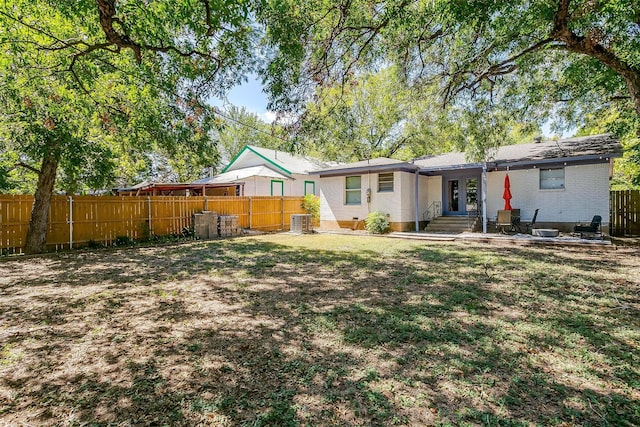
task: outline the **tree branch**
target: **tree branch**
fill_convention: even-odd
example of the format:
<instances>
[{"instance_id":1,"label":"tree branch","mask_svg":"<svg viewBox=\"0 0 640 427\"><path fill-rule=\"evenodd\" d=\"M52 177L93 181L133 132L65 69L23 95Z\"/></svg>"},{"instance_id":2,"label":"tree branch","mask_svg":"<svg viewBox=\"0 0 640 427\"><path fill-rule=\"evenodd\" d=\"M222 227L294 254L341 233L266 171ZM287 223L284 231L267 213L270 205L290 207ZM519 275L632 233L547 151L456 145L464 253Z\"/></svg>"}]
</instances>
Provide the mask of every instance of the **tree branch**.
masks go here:
<instances>
[{"instance_id":1,"label":"tree branch","mask_svg":"<svg viewBox=\"0 0 640 427\"><path fill-rule=\"evenodd\" d=\"M36 174L40 174L41 172L42 171L34 167L23 162L18 162L14 164L14 167L22 167L36 173Z\"/></svg>"}]
</instances>

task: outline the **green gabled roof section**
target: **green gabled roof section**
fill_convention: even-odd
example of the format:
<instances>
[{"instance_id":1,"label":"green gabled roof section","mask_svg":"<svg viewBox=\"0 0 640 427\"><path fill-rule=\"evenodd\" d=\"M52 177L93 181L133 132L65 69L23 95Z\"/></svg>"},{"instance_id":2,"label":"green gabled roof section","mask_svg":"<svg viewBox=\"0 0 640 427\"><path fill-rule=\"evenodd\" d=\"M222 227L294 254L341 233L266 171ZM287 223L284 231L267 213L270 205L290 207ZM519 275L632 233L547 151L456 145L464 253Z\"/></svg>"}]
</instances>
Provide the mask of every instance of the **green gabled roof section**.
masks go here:
<instances>
[{"instance_id":1,"label":"green gabled roof section","mask_svg":"<svg viewBox=\"0 0 640 427\"><path fill-rule=\"evenodd\" d=\"M291 172L282 166L276 163L272 160L258 152L251 147L246 144L244 147L232 160L223 170L222 173L226 172L246 151L249 151L256 155L270 164L283 171L289 175L292 175L292 172Z\"/></svg>"}]
</instances>

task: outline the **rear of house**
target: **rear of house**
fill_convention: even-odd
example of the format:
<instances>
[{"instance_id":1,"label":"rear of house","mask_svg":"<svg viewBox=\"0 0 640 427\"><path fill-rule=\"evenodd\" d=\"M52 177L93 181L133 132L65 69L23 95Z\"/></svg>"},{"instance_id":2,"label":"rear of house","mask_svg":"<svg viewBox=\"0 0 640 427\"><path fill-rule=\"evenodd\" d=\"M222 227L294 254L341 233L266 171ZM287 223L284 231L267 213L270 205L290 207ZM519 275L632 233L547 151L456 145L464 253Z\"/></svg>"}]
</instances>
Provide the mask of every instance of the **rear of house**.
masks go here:
<instances>
[{"instance_id":1,"label":"rear of house","mask_svg":"<svg viewBox=\"0 0 640 427\"><path fill-rule=\"evenodd\" d=\"M414 228L415 184L417 167L398 160L379 158L324 170L319 172L320 180L320 206L321 228L326 229L352 228L356 229L364 227L364 221L370 212L379 211L389 215L391 226L394 231L402 231Z\"/></svg>"},{"instance_id":2,"label":"rear of house","mask_svg":"<svg viewBox=\"0 0 640 427\"><path fill-rule=\"evenodd\" d=\"M347 228L361 228L368 212L379 211L389 215L392 231L422 230L428 222L440 217L461 219L468 227L486 231L495 220L499 209L504 207L503 193L505 176L509 174L512 195L511 204L514 209L520 209L523 221L530 220L539 208L538 226L570 231L577 222L589 221L595 214L603 217L603 228L607 231L609 214L609 181L611 176L613 159L621 154L620 142L609 134L500 147L485 162L471 162L466 160L464 153L452 153L404 162L391 159L376 159L320 170L321 227L326 229Z\"/></svg>"}]
</instances>

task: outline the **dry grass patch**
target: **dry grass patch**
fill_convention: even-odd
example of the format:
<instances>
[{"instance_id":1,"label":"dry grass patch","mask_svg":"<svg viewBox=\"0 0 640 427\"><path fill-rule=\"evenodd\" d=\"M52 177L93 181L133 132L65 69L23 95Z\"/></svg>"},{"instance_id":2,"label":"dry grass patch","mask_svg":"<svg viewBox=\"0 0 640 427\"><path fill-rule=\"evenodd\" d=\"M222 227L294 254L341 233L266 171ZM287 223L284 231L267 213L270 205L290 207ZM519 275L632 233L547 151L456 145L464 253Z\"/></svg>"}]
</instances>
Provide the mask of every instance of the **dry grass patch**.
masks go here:
<instances>
[{"instance_id":1,"label":"dry grass patch","mask_svg":"<svg viewBox=\"0 0 640 427\"><path fill-rule=\"evenodd\" d=\"M368 425L640 425L640 251L636 246L618 249L498 246L423 242L371 237L274 235L213 242L194 242L173 246L74 252L0 262L0 425L204 425L227 426Z\"/></svg>"}]
</instances>

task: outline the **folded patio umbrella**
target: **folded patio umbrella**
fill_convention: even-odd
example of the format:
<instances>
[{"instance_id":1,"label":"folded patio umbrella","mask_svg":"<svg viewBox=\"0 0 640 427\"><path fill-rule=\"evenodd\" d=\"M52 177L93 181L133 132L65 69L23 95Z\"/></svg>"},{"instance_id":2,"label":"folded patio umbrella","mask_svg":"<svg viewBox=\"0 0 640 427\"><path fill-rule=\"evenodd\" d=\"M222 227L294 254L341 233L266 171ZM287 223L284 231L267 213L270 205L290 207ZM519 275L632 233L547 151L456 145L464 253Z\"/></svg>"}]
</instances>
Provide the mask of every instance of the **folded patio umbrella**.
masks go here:
<instances>
[{"instance_id":1,"label":"folded patio umbrella","mask_svg":"<svg viewBox=\"0 0 640 427\"><path fill-rule=\"evenodd\" d=\"M510 201L512 197L510 190L510 181L509 176L510 175L506 174L504 184L504 190L502 198L506 201L505 202L504 210L512 210L512 205L511 207Z\"/></svg>"}]
</instances>

